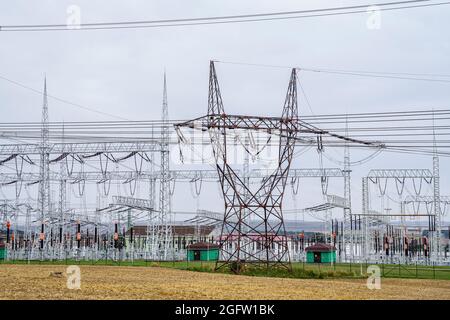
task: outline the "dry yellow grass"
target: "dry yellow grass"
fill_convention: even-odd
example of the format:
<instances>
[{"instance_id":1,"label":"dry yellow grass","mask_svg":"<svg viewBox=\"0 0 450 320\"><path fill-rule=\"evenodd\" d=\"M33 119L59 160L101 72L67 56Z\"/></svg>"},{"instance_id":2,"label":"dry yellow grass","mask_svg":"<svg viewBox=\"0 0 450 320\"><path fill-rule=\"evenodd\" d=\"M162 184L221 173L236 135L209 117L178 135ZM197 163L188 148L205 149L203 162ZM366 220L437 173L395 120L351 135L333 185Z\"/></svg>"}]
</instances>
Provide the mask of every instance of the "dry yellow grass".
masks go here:
<instances>
[{"instance_id":1,"label":"dry yellow grass","mask_svg":"<svg viewBox=\"0 0 450 320\"><path fill-rule=\"evenodd\" d=\"M51 272L61 272L65 275L66 266L10 265L0 265L0 299L450 299L450 281L440 280L392 279L382 279L382 290L368 290L364 280L345 280L341 279L331 280L265 278L194 272L152 267L133 267L81 266L81 290L69 290L66 286L66 276L60 277L50 276Z\"/></svg>"}]
</instances>

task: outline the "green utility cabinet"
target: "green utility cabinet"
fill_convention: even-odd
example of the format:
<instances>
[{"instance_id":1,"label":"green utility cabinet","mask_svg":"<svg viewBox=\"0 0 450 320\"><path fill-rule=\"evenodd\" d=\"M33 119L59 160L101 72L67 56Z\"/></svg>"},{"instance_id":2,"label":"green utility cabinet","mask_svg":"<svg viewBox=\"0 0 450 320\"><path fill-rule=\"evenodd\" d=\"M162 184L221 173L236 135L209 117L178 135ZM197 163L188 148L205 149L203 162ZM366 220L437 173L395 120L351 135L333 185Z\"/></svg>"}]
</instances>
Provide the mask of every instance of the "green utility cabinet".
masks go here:
<instances>
[{"instance_id":1,"label":"green utility cabinet","mask_svg":"<svg viewBox=\"0 0 450 320\"><path fill-rule=\"evenodd\" d=\"M0 260L5 260L6 258L6 248L4 243L0 243Z\"/></svg>"},{"instance_id":2,"label":"green utility cabinet","mask_svg":"<svg viewBox=\"0 0 450 320\"><path fill-rule=\"evenodd\" d=\"M219 256L219 245L212 243L203 242L199 242L187 246L187 261L214 261L218 260Z\"/></svg>"},{"instance_id":3,"label":"green utility cabinet","mask_svg":"<svg viewBox=\"0 0 450 320\"><path fill-rule=\"evenodd\" d=\"M309 263L332 263L336 262L336 251L335 247L327 244L322 243L318 243L313 245L306 248L305 247L306 255L306 262Z\"/></svg>"}]
</instances>

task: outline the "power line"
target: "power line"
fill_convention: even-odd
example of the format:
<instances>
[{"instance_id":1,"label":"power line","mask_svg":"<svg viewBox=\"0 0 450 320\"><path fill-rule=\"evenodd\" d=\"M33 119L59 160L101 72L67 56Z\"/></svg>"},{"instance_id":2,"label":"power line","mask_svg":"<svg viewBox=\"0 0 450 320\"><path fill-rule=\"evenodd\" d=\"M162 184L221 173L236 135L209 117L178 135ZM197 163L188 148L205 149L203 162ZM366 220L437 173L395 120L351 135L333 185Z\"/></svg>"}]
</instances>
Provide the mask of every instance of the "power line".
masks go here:
<instances>
[{"instance_id":1,"label":"power line","mask_svg":"<svg viewBox=\"0 0 450 320\"><path fill-rule=\"evenodd\" d=\"M81 109L99 114L104 115L118 119L123 120L129 120L129 119L119 116L108 113L90 108L77 103L71 102L67 100L48 94L47 93L47 97L68 105L74 106ZM1 79L10 83L31 91L40 95L43 95L44 93L43 91L33 88L11 79L5 77L0 75L0 79Z\"/></svg>"},{"instance_id":2,"label":"power line","mask_svg":"<svg viewBox=\"0 0 450 320\"><path fill-rule=\"evenodd\" d=\"M441 74L419 73L386 72L376 71L347 70L343 69L333 69L317 68L297 66L273 65L267 64L263 64L240 62L226 61L218 60L214 60L214 62L227 64L260 67L276 68L285 69L289 68L290 69L295 68L300 71L320 73L331 74L355 76L363 77L380 78L403 80L424 81L433 82L450 83L450 79L435 79L438 78L450 78L450 74ZM428 78L422 78L424 77L430 77Z\"/></svg>"},{"instance_id":3,"label":"power line","mask_svg":"<svg viewBox=\"0 0 450 320\"><path fill-rule=\"evenodd\" d=\"M350 113L343 115L347 118L342 118L342 114L326 114L310 116L306 115L300 118L306 120L310 123L325 124L334 124L351 123L359 124L360 123L369 123L373 124L383 122L401 122L405 121L412 122L416 122L431 121L430 115L435 114L435 120L449 120L450 110L443 109L432 112L427 110L419 111L380 112L376 113ZM104 130L109 128L130 129L146 129L150 126L153 128L162 128L165 124L160 120L129 120L125 121L102 121L64 122L49 122L49 127L57 129L61 129L63 125L67 129L71 130L80 129L84 130L89 129ZM409 126L401 126L365 127L358 128L358 127L349 128L349 130L357 131L382 130L406 130L431 129L436 126L413 125L409 124ZM22 130L29 129L40 129L40 122L0 122L0 127L4 130L9 130L18 129ZM176 124L187 120L169 120L168 124ZM327 130L342 130L344 129L334 127ZM449 127L440 125L435 127L443 129Z\"/></svg>"},{"instance_id":4,"label":"power line","mask_svg":"<svg viewBox=\"0 0 450 320\"><path fill-rule=\"evenodd\" d=\"M300 68L300 70L311 72L332 74L345 75L376 78L397 79L403 80L424 81L433 82L450 83L450 80L440 79L425 78L409 77L396 76L392 75L384 74L385 75L379 74L360 73L354 72L348 72L332 71L326 70L312 69Z\"/></svg>"},{"instance_id":5,"label":"power line","mask_svg":"<svg viewBox=\"0 0 450 320\"><path fill-rule=\"evenodd\" d=\"M56 31L79 30L101 30L139 28L152 28L173 27L203 25L223 24L253 22L283 20L319 17L367 13L369 8L376 8L380 11L386 11L448 5L450 2L443 2L412 5L414 3L429 2L432 0L414 0L410 1L390 2L360 5L336 7L292 11L235 15L192 18L186 18L155 20L133 21L109 22L83 23L75 26L64 24L41 24L19 25L8 25L0 26L0 31L14 32L35 31Z\"/></svg>"},{"instance_id":6,"label":"power line","mask_svg":"<svg viewBox=\"0 0 450 320\"><path fill-rule=\"evenodd\" d=\"M360 70L338 69L323 68L319 67L309 67L286 65L256 63L242 62L236 61L214 60L212 61L223 64L240 65L249 66L270 68L289 69L295 68L300 70L316 70L326 72L342 72L363 73L372 74L393 75L416 76L442 77L450 77L450 74L421 73L399 72L388 72L380 71Z\"/></svg>"},{"instance_id":7,"label":"power line","mask_svg":"<svg viewBox=\"0 0 450 320\"><path fill-rule=\"evenodd\" d=\"M76 103L58 97L53 95L47 94L48 97L57 101L69 105L88 111L118 119L127 121L131 120L124 117L101 111ZM344 117L354 117L361 115L366 117L370 115L377 116L383 116L399 114L404 115L410 115L414 113L424 113L426 114L434 112L450 112L450 110L444 110L426 111L420 110L422 111L400 112L376 113L346 114L341 114L327 115L335 118L339 116ZM38 94L42 96L43 91L30 87L24 84L1 75L0 74L0 79ZM265 67L288 68L293 68L286 66L281 66L258 64L238 62L215 61L221 63L234 64L254 66ZM340 69L342 71L330 71L326 69L314 68L299 68L300 70L322 72L333 73L340 72L347 74L353 74L354 71ZM312 112L311 106L308 98L301 83L299 82L300 87L310 110ZM323 117L323 115L312 115L310 116L302 116L302 118L315 119L313 118ZM373 71L358 71L361 73L370 73L385 74L385 72ZM446 75L426 74L429 76L433 76L450 77L450 75ZM144 120L149 121L159 122L162 120ZM418 79L404 78L410 80L420 80ZM435 81L431 79L419 79L422 80L426 80ZM450 82L450 80L440 80L446 82ZM403 74L401 73L388 73L391 74ZM40 126L41 122L35 123Z\"/></svg>"}]
</instances>

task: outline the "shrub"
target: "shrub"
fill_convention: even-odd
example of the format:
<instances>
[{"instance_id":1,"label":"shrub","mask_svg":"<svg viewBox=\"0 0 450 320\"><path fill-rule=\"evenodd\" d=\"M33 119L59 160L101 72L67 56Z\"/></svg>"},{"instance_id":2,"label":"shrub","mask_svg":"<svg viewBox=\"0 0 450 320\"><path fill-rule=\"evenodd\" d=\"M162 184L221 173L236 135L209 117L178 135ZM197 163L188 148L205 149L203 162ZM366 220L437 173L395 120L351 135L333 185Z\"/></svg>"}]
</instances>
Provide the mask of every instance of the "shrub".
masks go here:
<instances>
[{"instance_id":1,"label":"shrub","mask_svg":"<svg viewBox=\"0 0 450 320\"><path fill-rule=\"evenodd\" d=\"M213 271L208 267L204 266L194 266L193 267L189 267L186 269L190 271L201 272L209 272Z\"/></svg>"},{"instance_id":2,"label":"shrub","mask_svg":"<svg viewBox=\"0 0 450 320\"><path fill-rule=\"evenodd\" d=\"M230 271L236 274L244 272L246 268L244 263L241 261L233 261L230 265Z\"/></svg>"}]
</instances>

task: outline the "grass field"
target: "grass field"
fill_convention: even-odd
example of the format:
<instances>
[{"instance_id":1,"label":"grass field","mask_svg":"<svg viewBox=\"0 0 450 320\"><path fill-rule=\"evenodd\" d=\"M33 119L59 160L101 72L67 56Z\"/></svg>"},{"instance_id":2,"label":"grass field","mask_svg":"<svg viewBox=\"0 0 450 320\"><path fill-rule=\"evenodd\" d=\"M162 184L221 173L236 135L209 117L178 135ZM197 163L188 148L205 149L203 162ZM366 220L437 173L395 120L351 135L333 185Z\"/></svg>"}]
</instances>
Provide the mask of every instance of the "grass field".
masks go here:
<instances>
[{"instance_id":1,"label":"grass field","mask_svg":"<svg viewBox=\"0 0 450 320\"><path fill-rule=\"evenodd\" d=\"M154 262L141 260L129 261L114 261L110 260L86 261L78 261L70 260L48 261L25 261L21 260L11 261L2 261L0 264L24 264L53 265L72 265L70 264L81 265L114 266L123 266L146 267L155 266L173 268L183 270L206 271L204 272L213 271L215 264L214 262L185 261L169 262ZM450 267L436 266L428 266L412 264L408 265L384 264L379 264L381 276L387 278L405 278L450 280ZM325 274L331 272L337 274L341 273L346 274L352 274L357 277L362 275L365 276L367 268L371 264L360 264L340 263L331 265L329 264L311 264L296 262L292 264L293 269L299 271L304 270L309 271L313 271L317 274ZM280 277L287 276L285 273L280 273ZM275 273L270 276L277 276Z\"/></svg>"},{"instance_id":2,"label":"grass field","mask_svg":"<svg viewBox=\"0 0 450 320\"><path fill-rule=\"evenodd\" d=\"M180 270L174 268L110 266L81 266L81 290L70 290L66 288L65 265L23 265L1 264L0 269L0 299L450 299L450 281L442 280L394 279L382 279L380 290L368 290L364 279L293 279L262 277L254 277ZM62 272L64 276L60 277L49 276L51 272Z\"/></svg>"}]
</instances>

